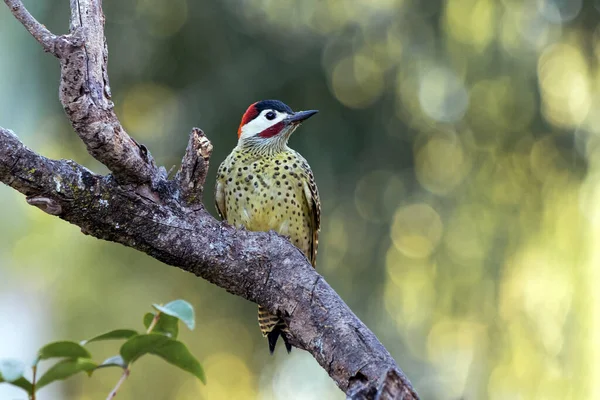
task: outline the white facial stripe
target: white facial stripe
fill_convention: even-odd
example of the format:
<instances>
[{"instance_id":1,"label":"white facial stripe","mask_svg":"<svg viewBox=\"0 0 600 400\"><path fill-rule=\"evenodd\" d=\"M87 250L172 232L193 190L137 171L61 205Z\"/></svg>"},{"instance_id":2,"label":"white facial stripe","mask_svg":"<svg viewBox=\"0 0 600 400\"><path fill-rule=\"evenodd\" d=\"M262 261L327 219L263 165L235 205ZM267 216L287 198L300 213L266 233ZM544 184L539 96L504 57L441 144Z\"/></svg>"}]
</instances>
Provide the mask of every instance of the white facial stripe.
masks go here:
<instances>
[{"instance_id":1,"label":"white facial stripe","mask_svg":"<svg viewBox=\"0 0 600 400\"><path fill-rule=\"evenodd\" d=\"M242 127L240 139L244 139L255 136L266 129L280 122L288 116L286 113L273 110L266 109L261 112L258 116L248 123ZM270 112L274 112L276 116L275 118L271 120L267 119L266 115Z\"/></svg>"}]
</instances>

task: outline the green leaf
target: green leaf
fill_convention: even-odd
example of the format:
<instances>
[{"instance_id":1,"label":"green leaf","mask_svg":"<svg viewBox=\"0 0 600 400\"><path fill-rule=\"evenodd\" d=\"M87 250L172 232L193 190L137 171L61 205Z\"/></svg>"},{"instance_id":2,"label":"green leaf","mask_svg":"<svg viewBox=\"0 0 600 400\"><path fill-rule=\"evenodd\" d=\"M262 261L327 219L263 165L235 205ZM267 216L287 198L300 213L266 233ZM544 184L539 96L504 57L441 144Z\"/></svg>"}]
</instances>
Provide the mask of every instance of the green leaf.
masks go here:
<instances>
[{"instance_id":1,"label":"green leaf","mask_svg":"<svg viewBox=\"0 0 600 400\"><path fill-rule=\"evenodd\" d=\"M109 367L115 367L113 366L119 367L123 369L127 368L127 364L120 355L118 355L109 358L105 360L99 365L98 365L96 369L104 368Z\"/></svg>"},{"instance_id":2,"label":"green leaf","mask_svg":"<svg viewBox=\"0 0 600 400\"><path fill-rule=\"evenodd\" d=\"M126 362L131 363L146 354L153 354L162 358L166 361L186 371L191 373L205 383L205 376L202 368L200 364L183 343L159 334L152 334L141 335L135 336L124 343L120 350L120 354Z\"/></svg>"},{"instance_id":3,"label":"green leaf","mask_svg":"<svg viewBox=\"0 0 600 400\"><path fill-rule=\"evenodd\" d=\"M36 389L42 388L52 382L59 380L63 380L79 372L85 371L90 372L94 370L98 365L88 358L78 358L76 359L67 359L59 362L52 366L39 380L36 384Z\"/></svg>"},{"instance_id":4,"label":"green leaf","mask_svg":"<svg viewBox=\"0 0 600 400\"><path fill-rule=\"evenodd\" d=\"M179 320L175 317L165 314L161 313L158 321L154 328L153 327L152 333L157 333L171 338L176 339L178 335L178 322ZM147 329L149 327L155 315L154 313L147 313L144 317L144 325Z\"/></svg>"},{"instance_id":5,"label":"green leaf","mask_svg":"<svg viewBox=\"0 0 600 400\"><path fill-rule=\"evenodd\" d=\"M124 339L128 339L133 336L138 334L136 331L127 329L117 329L119 330L114 330L94 337L90 339L81 341L80 343L82 346L92 342L98 341L109 340Z\"/></svg>"},{"instance_id":6,"label":"green leaf","mask_svg":"<svg viewBox=\"0 0 600 400\"><path fill-rule=\"evenodd\" d=\"M9 383L13 382L23 376L25 365L24 363L18 360L12 359L5 359L0 361L0 378Z\"/></svg>"},{"instance_id":7,"label":"green leaf","mask_svg":"<svg viewBox=\"0 0 600 400\"><path fill-rule=\"evenodd\" d=\"M48 344L40 349L35 364L36 364L41 360L52 358L59 358L64 357L72 359L79 358L91 358L91 354L83 347L77 343L69 341L60 341Z\"/></svg>"},{"instance_id":8,"label":"green leaf","mask_svg":"<svg viewBox=\"0 0 600 400\"><path fill-rule=\"evenodd\" d=\"M31 394L32 390L32 384L26 379L22 377L19 378L11 382L5 381L0 375L0 383L8 383L24 390L29 394Z\"/></svg>"},{"instance_id":9,"label":"green leaf","mask_svg":"<svg viewBox=\"0 0 600 400\"><path fill-rule=\"evenodd\" d=\"M127 365L123 359L120 355L118 355L109 358L105 360L93 370L88 372L88 376L92 376L93 372L98 369L110 367L118 367L122 369L126 369Z\"/></svg>"},{"instance_id":10,"label":"green leaf","mask_svg":"<svg viewBox=\"0 0 600 400\"><path fill-rule=\"evenodd\" d=\"M183 300L179 299L171 302L163 306L161 305L153 304L153 307L164 314L170 315L179 319L187 325L190 330L193 330L195 326L195 317L194 310L191 304Z\"/></svg>"},{"instance_id":11,"label":"green leaf","mask_svg":"<svg viewBox=\"0 0 600 400\"><path fill-rule=\"evenodd\" d=\"M30 394L32 390L32 386L30 382L22 376L25 368L25 364L19 360L9 359L0 360L0 383L8 383L18 387L24 390Z\"/></svg>"}]
</instances>

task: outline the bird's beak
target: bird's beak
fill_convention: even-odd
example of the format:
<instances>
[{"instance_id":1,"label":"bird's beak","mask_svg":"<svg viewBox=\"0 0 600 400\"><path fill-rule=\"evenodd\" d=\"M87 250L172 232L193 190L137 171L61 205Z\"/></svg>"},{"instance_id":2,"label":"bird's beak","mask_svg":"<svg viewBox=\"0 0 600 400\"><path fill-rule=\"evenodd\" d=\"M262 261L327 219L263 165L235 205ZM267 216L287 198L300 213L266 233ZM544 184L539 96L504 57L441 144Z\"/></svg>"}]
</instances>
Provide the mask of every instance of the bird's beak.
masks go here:
<instances>
[{"instance_id":1,"label":"bird's beak","mask_svg":"<svg viewBox=\"0 0 600 400\"><path fill-rule=\"evenodd\" d=\"M317 113L318 113L318 110L309 110L305 111L300 111L295 113L286 119L287 124L299 124Z\"/></svg>"}]
</instances>

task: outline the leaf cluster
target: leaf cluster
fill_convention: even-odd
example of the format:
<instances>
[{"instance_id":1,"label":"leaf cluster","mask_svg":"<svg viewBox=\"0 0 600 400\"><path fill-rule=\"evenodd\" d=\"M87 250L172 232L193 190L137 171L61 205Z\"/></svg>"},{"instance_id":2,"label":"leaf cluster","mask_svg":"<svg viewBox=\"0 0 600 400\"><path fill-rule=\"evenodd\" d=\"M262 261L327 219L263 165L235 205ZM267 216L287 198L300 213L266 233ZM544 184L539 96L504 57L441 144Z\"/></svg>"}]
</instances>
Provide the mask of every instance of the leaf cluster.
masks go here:
<instances>
[{"instance_id":1,"label":"leaf cluster","mask_svg":"<svg viewBox=\"0 0 600 400\"><path fill-rule=\"evenodd\" d=\"M185 300L175 300L164 305L152 304L155 311L144 314L143 321L146 331L141 333L131 329L116 329L77 343L72 341L60 341L49 343L38 350L36 358L30 365L33 377L30 381L24 375L28 367L26 363L12 359L0 359L0 383L7 383L20 388L27 392L30 399L35 399L35 393L40 389L55 381L64 380L80 372L84 372L91 376L98 369L114 367L129 371L131 364L147 354L153 354L189 373L206 383L203 367L182 342L177 340L179 329L179 322L183 322L192 331L195 326L195 316L193 307ZM124 340L117 355L111 357L100 363L96 363L87 347L91 343L110 340ZM36 374L39 363L48 360L58 360L37 380Z\"/></svg>"}]
</instances>

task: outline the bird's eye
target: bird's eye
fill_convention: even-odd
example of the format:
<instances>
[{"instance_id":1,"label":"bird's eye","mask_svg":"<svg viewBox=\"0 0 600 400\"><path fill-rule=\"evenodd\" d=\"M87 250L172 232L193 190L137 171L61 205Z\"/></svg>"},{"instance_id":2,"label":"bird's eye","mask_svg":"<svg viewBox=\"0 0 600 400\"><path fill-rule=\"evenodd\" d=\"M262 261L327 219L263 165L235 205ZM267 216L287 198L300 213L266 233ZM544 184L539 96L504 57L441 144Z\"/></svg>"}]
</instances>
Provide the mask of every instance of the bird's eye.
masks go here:
<instances>
[{"instance_id":1,"label":"bird's eye","mask_svg":"<svg viewBox=\"0 0 600 400\"><path fill-rule=\"evenodd\" d=\"M270 111L265 115L268 120L273 120L276 116L274 112L272 111Z\"/></svg>"}]
</instances>

